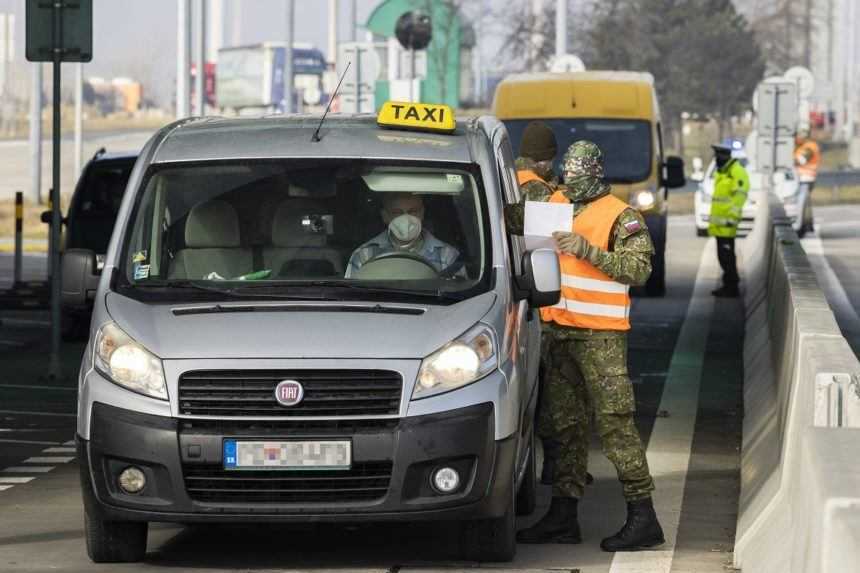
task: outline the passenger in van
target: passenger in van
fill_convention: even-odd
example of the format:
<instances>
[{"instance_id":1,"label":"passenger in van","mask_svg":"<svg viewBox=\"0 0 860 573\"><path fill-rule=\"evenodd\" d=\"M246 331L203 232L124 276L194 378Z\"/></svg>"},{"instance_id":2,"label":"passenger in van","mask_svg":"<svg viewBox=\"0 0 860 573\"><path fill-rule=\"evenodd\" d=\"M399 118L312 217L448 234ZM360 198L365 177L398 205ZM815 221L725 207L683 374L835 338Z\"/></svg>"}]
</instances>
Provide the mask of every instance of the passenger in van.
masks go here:
<instances>
[{"instance_id":1,"label":"passenger in van","mask_svg":"<svg viewBox=\"0 0 860 573\"><path fill-rule=\"evenodd\" d=\"M420 256L433 266L439 272L453 265L459 257L459 251L431 234L423 225L425 214L424 202L421 196L408 193L386 193L383 198L382 219L387 226L386 230L363 244L354 251L349 260L345 274L346 279L354 276L363 265L382 254L398 251L406 251Z\"/></svg>"}]
</instances>

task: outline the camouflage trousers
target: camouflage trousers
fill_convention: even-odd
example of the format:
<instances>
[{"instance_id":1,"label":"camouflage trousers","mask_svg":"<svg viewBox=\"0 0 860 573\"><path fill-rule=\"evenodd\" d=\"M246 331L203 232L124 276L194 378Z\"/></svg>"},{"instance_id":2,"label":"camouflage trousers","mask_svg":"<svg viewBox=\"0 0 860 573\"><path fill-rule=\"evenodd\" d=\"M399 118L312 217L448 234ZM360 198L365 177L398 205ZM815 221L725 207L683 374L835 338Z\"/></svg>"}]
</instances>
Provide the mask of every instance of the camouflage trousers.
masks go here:
<instances>
[{"instance_id":1,"label":"camouflage trousers","mask_svg":"<svg viewBox=\"0 0 860 573\"><path fill-rule=\"evenodd\" d=\"M592 412L604 454L614 465L626 499L630 501L649 497L654 488L641 440L633 418L635 405L632 387L627 370L627 336L578 338L571 336L573 329L554 325L544 325L542 347L544 374L540 407L537 424L538 434L541 438L555 440L559 445L553 480L553 496L581 498L584 494Z\"/></svg>"}]
</instances>

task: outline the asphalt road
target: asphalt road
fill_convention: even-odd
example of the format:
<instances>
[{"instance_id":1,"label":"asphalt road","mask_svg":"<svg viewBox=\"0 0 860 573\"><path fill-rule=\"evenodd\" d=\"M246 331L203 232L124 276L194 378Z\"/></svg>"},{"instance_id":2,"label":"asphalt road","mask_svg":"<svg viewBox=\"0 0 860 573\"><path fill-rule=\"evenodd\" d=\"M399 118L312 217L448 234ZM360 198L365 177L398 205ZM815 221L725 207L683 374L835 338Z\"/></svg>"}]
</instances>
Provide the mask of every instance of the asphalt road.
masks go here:
<instances>
[{"instance_id":1,"label":"asphalt road","mask_svg":"<svg viewBox=\"0 0 860 573\"><path fill-rule=\"evenodd\" d=\"M593 441L589 469L596 476L579 509L585 538L582 545L519 546L515 562L491 566L500 571L579 571L583 572L662 571L724 572L731 562L738 498L742 406L741 402L743 310L739 300L713 299L709 293L716 286L718 274L713 243L694 237L692 217L672 218L669 229L668 294L664 299L635 299L629 357L637 402L637 422L647 446L649 461L656 483L655 502L668 542L656 551L614 555L599 551L599 539L614 532L624 521L624 504L614 470ZM44 313L0 313L0 462L0 571L131 571L142 570L249 571L353 571L466 570L479 565L457 561L455 528L445 524L405 526L245 527L203 527L151 526L145 564L96 567L86 559L77 464L68 445L74 433L75 382L71 379L57 381L45 379L47 326ZM83 346L66 345L63 356L68 374L73 374ZM544 486L538 511L520 522L525 527L545 512L550 491Z\"/></svg>"},{"instance_id":2,"label":"asphalt road","mask_svg":"<svg viewBox=\"0 0 860 573\"><path fill-rule=\"evenodd\" d=\"M802 244L808 255L821 285L836 316L838 324L855 353L860 356L860 283L860 205L842 205L814 208L815 232L802 240Z\"/></svg>"}]
</instances>

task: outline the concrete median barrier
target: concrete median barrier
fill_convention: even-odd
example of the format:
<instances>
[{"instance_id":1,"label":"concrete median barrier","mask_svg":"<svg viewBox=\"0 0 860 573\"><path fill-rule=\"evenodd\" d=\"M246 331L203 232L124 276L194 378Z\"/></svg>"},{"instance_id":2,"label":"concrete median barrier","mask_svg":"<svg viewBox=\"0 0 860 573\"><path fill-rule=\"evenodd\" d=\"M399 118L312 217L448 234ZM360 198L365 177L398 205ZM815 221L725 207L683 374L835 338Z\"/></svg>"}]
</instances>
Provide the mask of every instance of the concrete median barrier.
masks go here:
<instances>
[{"instance_id":1,"label":"concrete median barrier","mask_svg":"<svg viewBox=\"0 0 860 573\"><path fill-rule=\"evenodd\" d=\"M745 376L745 408L739 512L734 558L735 566L751 572L827 573L856 571L860 560L860 406L860 364L841 333L798 238L790 226L779 200L772 196L768 202L761 202L755 228L742 245L746 282L745 298L747 317L744 354Z\"/></svg>"}]
</instances>

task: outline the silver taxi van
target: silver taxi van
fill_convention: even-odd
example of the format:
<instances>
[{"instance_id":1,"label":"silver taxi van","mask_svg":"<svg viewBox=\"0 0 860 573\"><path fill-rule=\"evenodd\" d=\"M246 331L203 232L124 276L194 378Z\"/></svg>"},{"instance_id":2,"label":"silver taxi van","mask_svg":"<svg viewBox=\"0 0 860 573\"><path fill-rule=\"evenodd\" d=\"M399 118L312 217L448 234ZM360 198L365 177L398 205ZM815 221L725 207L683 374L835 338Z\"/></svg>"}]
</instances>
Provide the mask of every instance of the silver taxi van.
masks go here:
<instances>
[{"instance_id":1,"label":"silver taxi van","mask_svg":"<svg viewBox=\"0 0 860 573\"><path fill-rule=\"evenodd\" d=\"M134 168L100 277L89 339L80 370L77 433L89 557L96 562L137 561L145 556L148 522L277 522L449 520L461 528L463 556L483 560L510 560L515 553L515 514L533 511L536 480L533 417L536 401L540 335L537 307L556 303L561 289L557 255L549 249L526 252L520 240L505 233L503 206L519 200L512 153L505 127L492 116L454 122L452 109L440 106L386 103L379 115L330 117L286 116L255 119L190 118L165 127L148 142ZM86 295L86 275L96 272L94 252L70 249L64 257L64 296L72 300Z\"/></svg>"}]
</instances>

